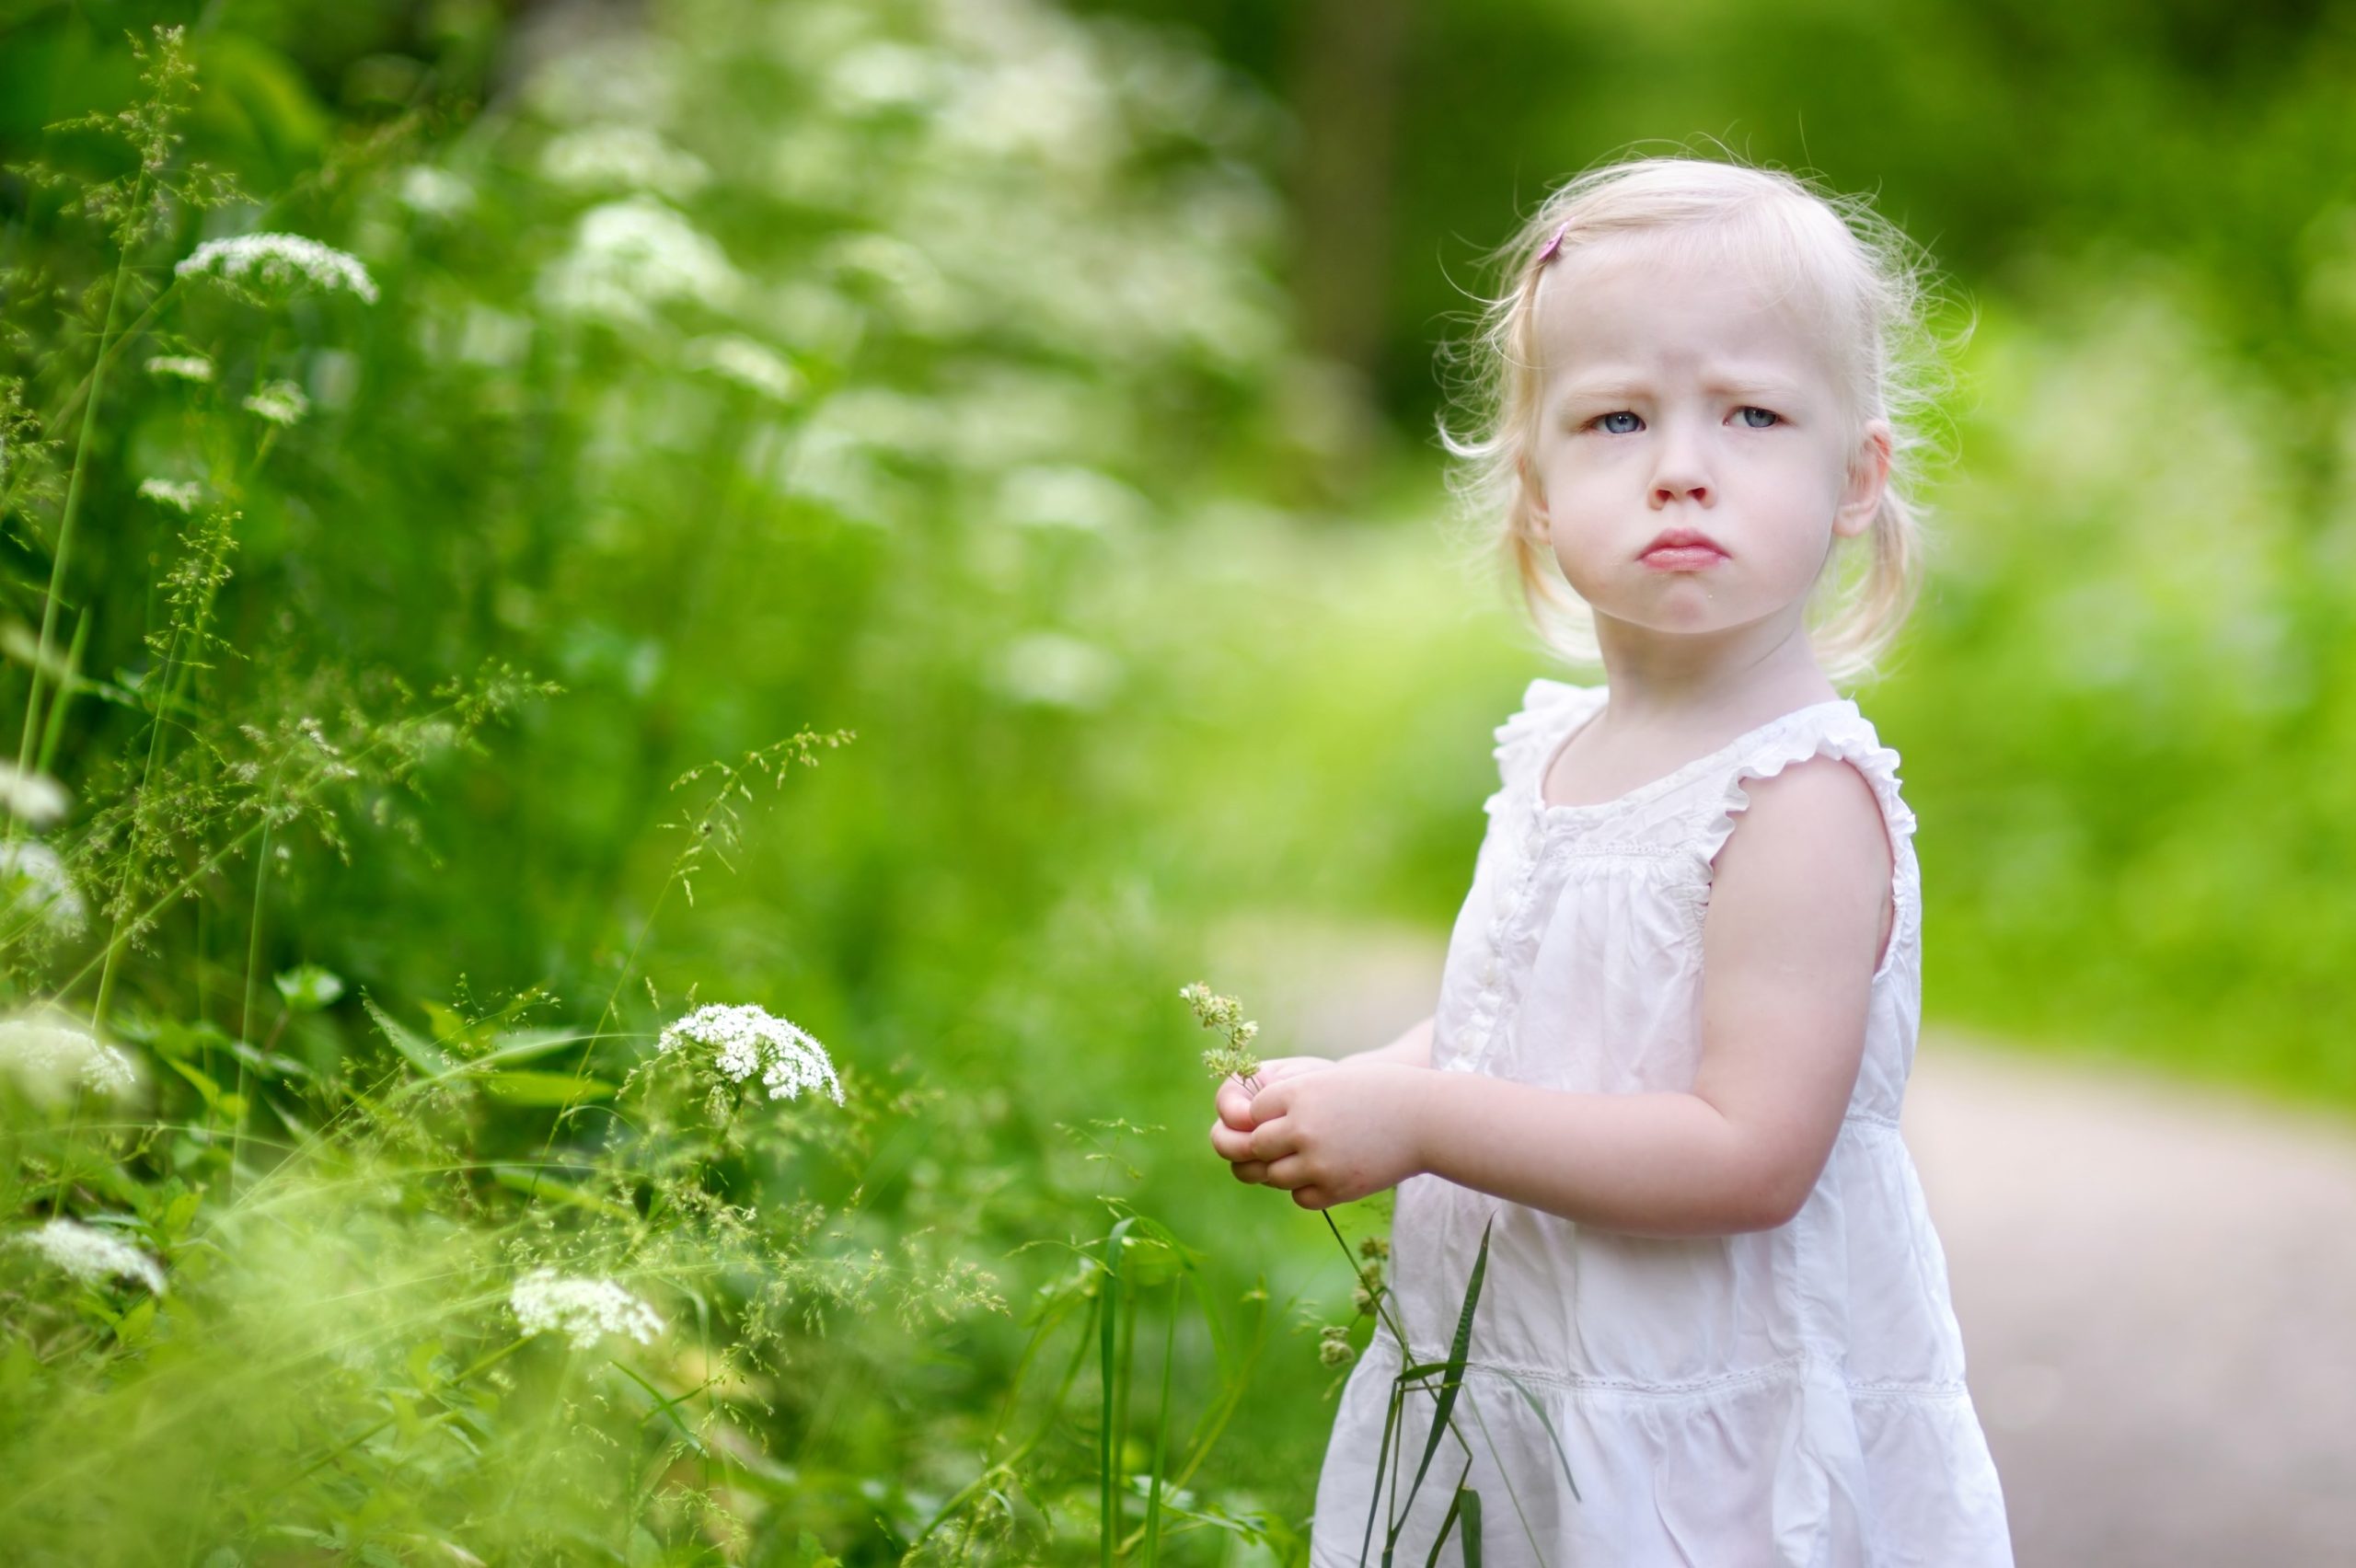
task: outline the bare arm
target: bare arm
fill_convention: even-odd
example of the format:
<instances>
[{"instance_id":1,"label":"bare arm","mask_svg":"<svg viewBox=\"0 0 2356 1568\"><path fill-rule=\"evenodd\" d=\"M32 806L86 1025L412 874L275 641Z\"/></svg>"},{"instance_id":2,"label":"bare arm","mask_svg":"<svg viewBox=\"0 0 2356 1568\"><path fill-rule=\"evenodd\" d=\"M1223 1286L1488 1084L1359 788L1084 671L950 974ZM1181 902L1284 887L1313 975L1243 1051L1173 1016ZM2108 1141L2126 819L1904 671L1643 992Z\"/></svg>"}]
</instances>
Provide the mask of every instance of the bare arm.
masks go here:
<instances>
[{"instance_id":1,"label":"bare arm","mask_svg":"<svg viewBox=\"0 0 2356 1568\"><path fill-rule=\"evenodd\" d=\"M1752 801L1720 853L1703 928L1703 1055L1692 1091L1604 1095L1553 1090L1477 1074L1415 1071L1377 1053L1262 1089L1246 1112L1247 1135L1213 1138L1242 1179L1284 1187L1309 1208L1354 1200L1419 1171L1601 1228L1659 1236L1724 1234L1775 1227L1798 1212L1825 1164L1853 1092L1863 1048L1871 978L1888 930L1891 847L1871 786L1843 761L1818 757L1746 785ZM1408 1050L1415 1032L1383 1051Z\"/></svg>"}]
</instances>

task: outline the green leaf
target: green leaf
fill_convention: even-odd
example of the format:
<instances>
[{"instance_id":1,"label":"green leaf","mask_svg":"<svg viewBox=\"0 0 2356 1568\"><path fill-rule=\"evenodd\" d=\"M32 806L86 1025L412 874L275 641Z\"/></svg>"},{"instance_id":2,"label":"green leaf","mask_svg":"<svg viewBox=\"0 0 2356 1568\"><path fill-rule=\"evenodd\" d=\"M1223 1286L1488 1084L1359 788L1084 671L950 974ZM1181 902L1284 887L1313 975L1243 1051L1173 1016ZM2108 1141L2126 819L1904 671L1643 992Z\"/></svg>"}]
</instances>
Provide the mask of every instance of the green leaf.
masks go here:
<instances>
[{"instance_id":1,"label":"green leaf","mask_svg":"<svg viewBox=\"0 0 2356 1568\"><path fill-rule=\"evenodd\" d=\"M157 1307L156 1299L151 1296L125 1312L114 1324L114 1332L118 1342L128 1347L136 1345L151 1335Z\"/></svg>"},{"instance_id":2,"label":"green leaf","mask_svg":"<svg viewBox=\"0 0 2356 1568\"><path fill-rule=\"evenodd\" d=\"M1464 1568L1481 1568L1483 1547L1482 1508L1478 1492L1466 1488L1460 1488L1462 1519L1461 1540L1463 1551Z\"/></svg>"},{"instance_id":3,"label":"green leaf","mask_svg":"<svg viewBox=\"0 0 2356 1568\"><path fill-rule=\"evenodd\" d=\"M550 1198L619 1218L637 1218L632 1209L600 1195L569 1184L534 1167L519 1165L494 1166L491 1178L501 1184L528 1196Z\"/></svg>"},{"instance_id":4,"label":"green leaf","mask_svg":"<svg viewBox=\"0 0 2356 1568\"><path fill-rule=\"evenodd\" d=\"M329 1007L343 995L345 988L342 979L324 967L306 963L273 976L273 984L289 1007L296 1012L316 1012Z\"/></svg>"},{"instance_id":5,"label":"green leaf","mask_svg":"<svg viewBox=\"0 0 2356 1568\"><path fill-rule=\"evenodd\" d=\"M1438 1449L1461 1386L1474 1319L1485 1270L1495 1215L1484 1226L1475 1262L1472 1267L1439 1392L1427 1442L1401 1516L1411 1509L1421 1482Z\"/></svg>"},{"instance_id":6,"label":"green leaf","mask_svg":"<svg viewBox=\"0 0 2356 1568\"><path fill-rule=\"evenodd\" d=\"M1510 1381L1537 1416L1550 1438L1561 1466L1564 1477L1575 1499L1583 1502L1576 1484L1564 1446L1540 1401L1519 1377L1501 1366L1497 1371Z\"/></svg>"},{"instance_id":7,"label":"green leaf","mask_svg":"<svg viewBox=\"0 0 2356 1568\"><path fill-rule=\"evenodd\" d=\"M362 1005L387 1040L401 1055L429 1078L440 1077L449 1070L451 1064L442 1054L398 1021L371 997L364 996Z\"/></svg>"},{"instance_id":8,"label":"green leaf","mask_svg":"<svg viewBox=\"0 0 2356 1568\"><path fill-rule=\"evenodd\" d=\"M560 1106L585 1100L605 1100L618 1093L618 1086L605 1080L556 1073L522 1071L483 1074L479 1080L487 1091L506 1103L525 1106Z\"/></svg>"}]
</instances>

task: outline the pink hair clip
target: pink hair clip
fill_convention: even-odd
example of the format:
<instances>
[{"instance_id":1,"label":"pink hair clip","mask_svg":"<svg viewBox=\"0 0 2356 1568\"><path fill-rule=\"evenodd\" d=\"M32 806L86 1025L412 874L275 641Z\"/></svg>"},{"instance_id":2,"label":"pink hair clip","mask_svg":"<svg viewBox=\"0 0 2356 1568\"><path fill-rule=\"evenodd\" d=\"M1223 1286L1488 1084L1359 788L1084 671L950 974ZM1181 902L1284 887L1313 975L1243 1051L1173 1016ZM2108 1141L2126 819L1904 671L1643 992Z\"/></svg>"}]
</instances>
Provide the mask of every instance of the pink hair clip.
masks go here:
<instances>
[{"instance_id":1,"label":"pink hair clip","mask_svg":"<svg viewBox=\"0 0 2356 1568\"><path fill-rule=\"evenodd\" d=\"M1543 266L1558 253L1569 225L1569 220L1565 219L1557 228L1543 248L1537 254L1533 266Z\"/></svg>"}]
</instances>

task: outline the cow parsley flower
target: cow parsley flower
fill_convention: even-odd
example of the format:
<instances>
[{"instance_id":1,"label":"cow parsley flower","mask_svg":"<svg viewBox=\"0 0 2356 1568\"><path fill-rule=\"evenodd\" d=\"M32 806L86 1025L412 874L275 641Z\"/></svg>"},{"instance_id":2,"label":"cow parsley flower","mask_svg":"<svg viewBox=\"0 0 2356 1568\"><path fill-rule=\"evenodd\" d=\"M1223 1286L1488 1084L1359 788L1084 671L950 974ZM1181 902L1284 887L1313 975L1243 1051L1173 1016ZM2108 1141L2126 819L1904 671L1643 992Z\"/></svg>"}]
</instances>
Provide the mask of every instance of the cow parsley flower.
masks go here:
<instances>
[{"instance_id":1,"label":"cow parsley flower","mask_svg":"<svg viewBox=\"0 0 2356 1568\"><path fill-rule=\"evenodd\" d=\"M307 237L294 235L262 233L206 241L174 268L178 276L212 275L231 282L255 282L282 289L306 282L327 291L348 291L369 304L377 300L377 287L363 264L355 258Z\"/></svg>"},{"instance_id":2,"label":"cow parsley flower","mask_svg":"<svg viewBox=\"0 0 2356 1568\"><path fill-rule=\"evenodd\" d=\"M47 825L64 813L69 801L63 787L46 774L25 771L10 762L0 761L0 808L40 828Z\"/></svg>"},{"instance_id":3,"label":"cow parsley flower","mask_svg":"<svg viewBox=\"0 0 2356 1568\"><path fill-rule=\"evenodd\" d=\"M242 406L260 418L282 427L290 427L298 422L308 411L309 400L299 386L291 381L276 380L266 384L252 396L245 399Z\"/></svg>"},{"instance_id":4,"label":"cow parsley flower","mask_svg":"<svg viewBox=\"0 0 2356 1568\"><path fill-rule=\"evenodd\" d=\"M608 123L580 128L554 137L542 151L541 173L557 185L577 190L618 189L648 190L680 197L691 196L709 181L710 170L700 159L672 145L652 131L640 126Z\"/></svg>"},{"instance_id":5,"label":"cow parsley flower","mask_svg":"<svg viewBox=\"0 0 2356 1568\"><path fill-rule=\"evenodd\" d=\"M0 1069L29 1098L49 1104L62 1100L77 1088L110 1096L124 1093L136 1086L137 1075L131 1059L121 1050L99 1041L82 1029L47 1018L22 1017L0 1020Z\"/></svg>"},{"instance_id":6,"label":"cow parsley flower","mask_svg":"<svg viewBox=\"0 0 2356 1568\"><path fill-rule=\"evenodd\" d=\"M0 844L0 915L16 917L20 905L41 916L51 925L67 935L82 927L87 912L79 893L54 850L47 845L27 839Z\"/></svg>"},{"instance_id":7,"label":"cow parsley flower","mask_svg":"<svg viewBox=\"0 0 2356 1568\"><path fill-rule=\"evenodd\" d=\"M791 402L803 388L802 377L779 354L758 341L738 334L720 334L697 339L687 344L686 360L691 366L710 371L747 389L777 402Z\"/></svg>"},{"instance_id":8,"label":"cow parsley flower","mask_svg":"<svg viewBox=\"0 0 2356 1568\"><path fill-rule=\"evenodd\" d=\"M201 488L195 481L173 482L156 476L141 480L137 493L142 497L186 513L193 511L201 499Z\"/></svg>"},{"instance_id":9,"label":"cow parsley flower","mask_svg":"<svg viewBox=\"0 0 2356 1568\"><path fill-rule=\"evenodd\" d=\"M18 1234L13 1240L41 1254L52 1264L84 1283L98 1285L110 1278L135 1278L156 1295L163 1295L166 1287L161 1267L151 1257L105 1231L65 1217L53 1218L37 1229Z\"/></svg>"},{"instance_id":10,"label":"cow parsley flower","mask_svg":"<svg viewBox=\"0 0 2356 1568\"><path fill-rule=\"evenodd\" d=\"M606 1334L625 1334L641 1344L649 1343L664 1324L647 1304L612 1280L560 1275L554 1269L543 1266L517 1281L511 1291L511 1307L526 1337L548 1332L564 1332L575 1348L587 1349Z\"/></svg>"},{"instance_id":11,"label":"cow parsley flower","mask_svg":"<svg viewBox=\"0 0 2356 1568\"><path fill-rule=\"evenodd\" d=\"M540 284L548 302L561 313L634 322L649 319L649 306L676 298L725 304L737 291L740 278L719 245L659 200L641 195L595 206L580 218L572 248L551 266Z\"/></svg>"},{"instance_id":12,"label":"cow parsley flower","mask_svg":"<svg viewBox=\"0 0 2356 1568\"><path fill-rule=\"evenodd\" d=\"M804 1089L826 1089L837 1105L844 1103L843 1091L824 1045L790 1020L774 1017L756 1005L735 1007L710 1003L668 1027L660 1034L659 1048L666 1053L686 1041L715 1048L714 1065L722 1077L740 1084L757 1072L771 1099L798 1099Z\"/></svg>"},{"instance_id":13,"label":"cow parsley flower","mask_svg":"<svg viewBox=\"0 0 2356 1568\"><path fill-rule=\"evenodd\" d=\"M413 211L429 217L448 218L458 216L473 207L477 197L473 187L462 177L433 166L420 164L403 169L397 187L398 199Z\"/></svg>"},{"instance_id":14,"label":"cow parsley flower","mask_svg":"<svg viewBox=\"0 0 2356 1568\"><path fill-rule=\"evenodd\" d=\"M159 355L147 358L144 367L148 374L161 377L171 377L196 383L209 383L214 380L214 371L212 362L201 356L190 355Z\"/></svg>"}]
</instances>

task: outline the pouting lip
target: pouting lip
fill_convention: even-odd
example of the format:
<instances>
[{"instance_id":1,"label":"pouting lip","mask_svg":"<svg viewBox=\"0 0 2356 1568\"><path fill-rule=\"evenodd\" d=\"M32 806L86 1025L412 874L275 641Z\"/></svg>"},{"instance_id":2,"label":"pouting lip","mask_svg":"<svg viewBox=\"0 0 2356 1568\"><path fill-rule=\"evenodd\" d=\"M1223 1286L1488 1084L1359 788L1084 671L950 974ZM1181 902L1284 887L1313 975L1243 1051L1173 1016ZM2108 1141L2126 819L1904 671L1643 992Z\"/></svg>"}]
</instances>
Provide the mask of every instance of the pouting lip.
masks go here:
<instances>
[{"instance_id":1,"label":"pouting lip","mask_svg":"<svg viewBox=\"0 0 2356 1568\"><path fill-rule=\"evenodd\" d=\"M1657 549L1689 547L1705 547L1724 555L1727 553L1722 546L1706 535L1696 529L1679 527L1666 530L1652 540L1639 552L1639 559Z\"/></svg>"}]
</instances>

